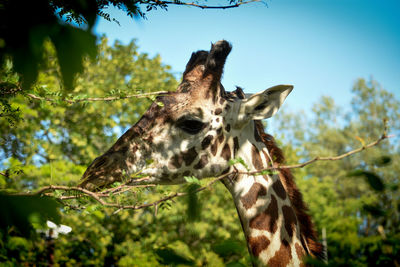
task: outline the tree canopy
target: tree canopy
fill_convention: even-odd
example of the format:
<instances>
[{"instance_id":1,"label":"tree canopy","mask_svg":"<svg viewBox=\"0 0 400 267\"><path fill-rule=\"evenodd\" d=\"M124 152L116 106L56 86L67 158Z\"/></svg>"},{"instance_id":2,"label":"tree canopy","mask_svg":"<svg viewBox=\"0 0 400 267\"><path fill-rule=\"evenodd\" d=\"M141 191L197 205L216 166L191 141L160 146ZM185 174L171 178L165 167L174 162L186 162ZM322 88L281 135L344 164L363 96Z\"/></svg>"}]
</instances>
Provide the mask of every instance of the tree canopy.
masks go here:
<instances>
[{"instance_id":1,"label":"tree canopy","mask_svg":"<svg viewBox=\"0 0 400 267\"><path fill-rule=\"evenodd\" d=\"M68 91L72 90L75 74L83 71L82 58L89 55L92 59L96 56L96 37L93 33L93 27L98 16L102 17L108 20L118 22L107 13L107 8L112 6L124 11L129 16L133 18L146 17L146 13L159 8L166 10L171 5L196 7L205 9L214 8L224 9L237 7L241 5L256 2L261 2L261 0L224 0L220 6L208 5L207 0L194 2L177 0L170 1L150 0L76 0L72 1L64 0L39 0L35 1L23 0L1 0L0 5L0 65L4 64L5 60L9 59L13 60L13 69L21 75L21 88L10 87L10 85L0 81L1 97L14 94L19 90L28 90L36 80L41 66L44 62L45 41L50 40L54 45L62 79L63 90Z\"/></svg>"}]
</instances>

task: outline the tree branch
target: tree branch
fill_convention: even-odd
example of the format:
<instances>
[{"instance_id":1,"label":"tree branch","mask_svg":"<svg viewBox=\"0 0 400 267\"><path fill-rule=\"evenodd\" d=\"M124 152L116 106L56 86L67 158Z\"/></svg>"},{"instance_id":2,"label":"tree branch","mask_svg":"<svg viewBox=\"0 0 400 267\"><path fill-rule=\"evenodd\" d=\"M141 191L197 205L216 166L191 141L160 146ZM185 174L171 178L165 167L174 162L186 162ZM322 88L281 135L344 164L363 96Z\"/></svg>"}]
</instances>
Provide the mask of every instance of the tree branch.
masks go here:
<instances>
[{"instance_id":1,"label":"tree branch","mask_svg":"<svg viewBox=\"0 0 400 267\"><path fill-rule=\"evenodd\" d=\"M30 93L25 94L32 99L37 100L39 100L51 102L63 101L68 103L71 104L82 102L104 101L112 101L124 99L135 98L145 98L151 96L168 93L168 91L155 91L157 92L152 92L139 94L135 94L123 96L102 97L83 98L79 99L57 99L45 97L41 97Z\"/></svg>"},{"instance_id":2,"label":"tree branch","mask_svg":"<svg viewBox=\"0 0 400 267\"><path fill-rule=\"evenodd\" d=\"M283 169L287 169L302 168L313 163L317 161L333 161L340 160L344 158L360 152L367 149L377 145L382 141L386 139L394 137L394 135L389 135L383 134L380 138L373 142L367 145L365 145L357 149L353 150L350 151L340 155L327 157L320 157L318 156L314 158L303 163L296 164L292 165L285 165L281 166L277 165L269 167L259 171L249 172L242 172L239 174L245 174L252 175L265 171Z\"/></svg>"},{"instance_id":3,"label":"tree branch","mask_svg":"<svg viewBox=\"0 0 400 267\"><path fill-rule=\"evenodd\" d=\"M218 6L214 6L204 5L198 4L194 2L187 2L189 3L178 1L180 2L170 1L163 1L155 0L154 2L159 5L174 5L187 6L191 6L203 9L226 9L239 7L239 6L256 2L258 2L266 4L264 1L260 0L252 0L240 2L232 5Z\"/></svg>"},{"instance_id":4,"label":"tree branch","mask_svg":"<svg viewBox=\"0 0 400 267\"><path fill-rule=\"evenodd\" d=\"M80 208L77 206L73 206L63 201L65 200L78 199L84 196L89 197L105 207L117 208L115 213L125 209L137 210L149 207L154 207L156 211L159 204L166 201L179 197L188 195L190 193L184 192L174 192L153 202L136 205L124 205L119 203L109 202L102 199L115 195L119 195L127 192L134 188L147 188L157 186L153 184L143 185L129 185L134 180L130 180L123 184L113 188L109 188L99 192L92 192L80 187L56 186L52 185L43 187L35 192L19 193L13 195L25 196L40 195L54 196L50 193L58 190L68 192L74 191L82 194L77 195L54 197L62 204L75 209ZM306 162L297 164L280 166L276 165L266 168L262 170L246 172L238 172L235 167L234 171L223 174L213 179L204 186L200 187L191 193L198 193L210 187L215 183L228 177L233 180L238 174L247 175L259 175L266 171L286 169L302 168L317 161L337 161L377 145L384 140L393 137L393 135L386 135L386 132L377 140L369 144L337 156L323 157L316 157ZM141 178L141 180L149 178L147 177ZM5 176L2 172L0 174Z\"/></svg>"}]
</instances>

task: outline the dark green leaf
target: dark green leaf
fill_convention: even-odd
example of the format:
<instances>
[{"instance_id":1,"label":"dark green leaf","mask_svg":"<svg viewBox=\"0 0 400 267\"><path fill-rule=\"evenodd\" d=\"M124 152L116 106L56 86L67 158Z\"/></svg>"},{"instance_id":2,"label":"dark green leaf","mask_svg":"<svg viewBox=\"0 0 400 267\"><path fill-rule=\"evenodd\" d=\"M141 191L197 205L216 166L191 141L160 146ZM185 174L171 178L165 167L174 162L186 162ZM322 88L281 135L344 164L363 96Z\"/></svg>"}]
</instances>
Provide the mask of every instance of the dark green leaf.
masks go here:
<instances>
[{"instance_id":1,"label":"dark green leaf","mask_svg":"<svg viewBox=\"0 0 400 267\"><path fill-rule=\"evenodd\" d=\"M226 257L232 255L242 255L243 249L242 245L238 242L234 240L223 240L225 241L213 245L212 250L217 254L222 257Z\"/></svg>"},{"instance_id":2,"label":"dark green leaf","mask_svg":"<svg viewBox=\"0 0 400 267\"><path fill-rule=\"evenodd\" d=\"M172 265L184 264L187 265L192 265L194 264L193 260L189 259L177 254L174 250L170 249L159 249L155 251L155 252L159 258L160 263L167 265L171 264Z\"/></svg>"},{"instance_id":3,"label":"dark green leaf","mask_svg":"<svg viewBox=\"0 0 400 267\"><path fill-rule=\"evenodd\" d=\"M392 161L390 156L383 156L379 158L378 158L375 163L376 165L382 167L380 166L385 166L390 164L391 162Z\"/></svg>"},{"instance_id":4,"label":"dark green leaf","mask_svg":"<svg viewBox=\"0 0 400 267\"><path fill-rule=\"evenodd\" d=\"M187 190L188 195L187 200L187 216L189 221L193 221L198 219L199 218L200 218L201 209L197 193L196 192L197 189L201 186L195 183L192 183L188 185Z\"/></svg>"},{"instance_id":5,"label":"dark green leaf","mask_svg":"<svg viewBox=\"0 0 400 267\"><path fill-rule=\"evenodd\" d=\"M308 266L317 267L325 267L329 266L329 265L325 263L325 262L320 259L317 259L310 256L309 256L304 259L304 263Z\"/></svg>"},{"instance_id":6,"label":"dark green leaf","mask_svg":"<svg viewBox=\"0 0 400 267\"><path fill-rule=\"evenodd\" d=\"M32 224L32 218L34 222L43 225L45 224L47 220L51 220L57 224L60 223L60 215L58 210L59 204L53 199L49 197L29 196L16 196L0 194L0 201L2 208L0 220L0 228L5 231L11 227L15 227L23 236L29 236L33 229Z\"/></svg>"},{"instance_id":7,"label":"dark green leaf","mask_svg":"<svg viewBox=\"0 0 400 267\"><path fill-rule=\"evenodd\" d=\"M365 204L362 208L363 208L363 210L375 217L381 217L385 215L385 211L379 207L377 206Z\"/></svg>"},{"instance_id":8,"label":"dark green leaf","mask_svg":"<svg viewBox=\"0 0 400 267\"><path fill-rule=\"evenodd\" d=\"M381 191L384 189L384 185L381 178L379 176L372 172L361 170L356 170L354 171L349 173L348 175L351 176L364 176L372 188L377 191Z\"/></svg>"},{"instance_id":9,"label":"dark green leaf","mask_svg":"<svg viewBox=\"0 0 400 267\"><path fill-rule=\"evenodd\" d=\"M61 71L66 89L72 89L74 76L77 72L82 72L83 68L82 62L84 55L89 55L93 59L96 55L96 37L90 32L75 28L67 25L68 26L59 26L50 37L54 44L57 51L57 56L59 60L60 69Z\"/></svg>"},{"instance_id":10,"label":"dark green leaf","mask_svg":"<svg viewBox=\"0 0 400 267\"><path fill-rule=\"evenodd\" d=\"M235 262L230 262L226 264L226 267L245 267L247 266L237 261L233 261Z\"/></svg>"}]
</instances>

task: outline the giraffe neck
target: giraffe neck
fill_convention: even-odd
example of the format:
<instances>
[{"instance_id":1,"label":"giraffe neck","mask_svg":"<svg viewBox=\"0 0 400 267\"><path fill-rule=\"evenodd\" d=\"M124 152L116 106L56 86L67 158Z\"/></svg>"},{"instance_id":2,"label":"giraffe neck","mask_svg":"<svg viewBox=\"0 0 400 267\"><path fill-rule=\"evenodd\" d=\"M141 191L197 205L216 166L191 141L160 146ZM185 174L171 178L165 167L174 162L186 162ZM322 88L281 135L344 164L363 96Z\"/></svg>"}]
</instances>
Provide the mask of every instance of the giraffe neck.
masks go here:
<instances>
[{"instance_id":1,"label":"giraffe neck","mask_svg":"<svg viewBox=\"0 0 400 267\"><path fill-rule=\"evenodd\" d=\"M223 181L233 198L243 229L246 239L249 251L253 258L254 265L259 266L300 266L302 263L301 259L305 252L300 231L300 227L290 200L288 195L283 185L279 173L271 175L255 175L239 174L234 177L230 177ZM234 147L238 147L237 151L234 149L235 158L242 158L247 165L248 170L243 165L237 164L235 166L239 172L256 171L267 167L271 161L268 151L264 143L257 140L257 135L252 134L252 138L240 138L240 136L234 140Z\"/></svg>"}]
</instances>

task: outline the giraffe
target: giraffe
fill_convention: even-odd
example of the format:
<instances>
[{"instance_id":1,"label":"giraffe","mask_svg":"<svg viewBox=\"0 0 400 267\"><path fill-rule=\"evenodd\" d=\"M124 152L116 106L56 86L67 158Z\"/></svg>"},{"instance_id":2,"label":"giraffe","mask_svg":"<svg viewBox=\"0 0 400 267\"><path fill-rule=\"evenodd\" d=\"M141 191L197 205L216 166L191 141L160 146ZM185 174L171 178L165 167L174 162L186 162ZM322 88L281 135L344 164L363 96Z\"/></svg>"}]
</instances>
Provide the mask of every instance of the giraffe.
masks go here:
<instances>
[{"instance_id":1,"label":"giraffe","mask_svg":"<svg viewBox=\"0 0 400 267\"><path fill-rule=\"evenodd\" d=\"M176 91L160 95L136 124L123 134L109 150L91 163L83 175L80 186L89 190L96 190L123 179L125 175L140 172L148 179L131 182L135 184L178 184L185 183L184 176L194 176L200 179L225 174L228 176L221 181L232 195L247 243L248 250L252 257L254 266L302 266L304 256L308 255L322 257L322 246L319 242L310 217L289 169L280 169L276 172L267 174L258 172L249 176L248 172L256 172L270 166L276 167L285 161L282 152L277 146L272 136L265 133L260 120L269 118L276 113L294 87L290 85L278 85L253 95L245 95L242 89L238 87L232 92L226 92L220 81L227 56L231 50L231 44L223 40L212 44L210 51L200 51L194 52L188 62L181 82ZM229 164L230 159L242 159L245 164Z\"/></svg>"}]
</instances>

